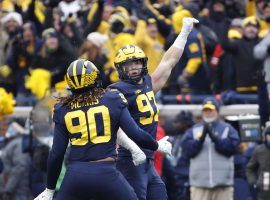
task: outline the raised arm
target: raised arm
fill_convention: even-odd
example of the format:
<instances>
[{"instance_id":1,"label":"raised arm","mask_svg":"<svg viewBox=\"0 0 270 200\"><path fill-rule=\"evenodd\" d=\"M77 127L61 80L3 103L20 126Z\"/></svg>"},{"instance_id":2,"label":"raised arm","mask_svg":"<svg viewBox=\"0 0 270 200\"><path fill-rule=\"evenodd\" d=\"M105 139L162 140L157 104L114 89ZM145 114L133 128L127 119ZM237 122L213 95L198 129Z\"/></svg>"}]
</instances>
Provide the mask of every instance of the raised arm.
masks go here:
<instances>
[{"instance_id":1,"label":"raised arm","mask_svg":"<svg viewBox=\"0 0 270 200\"><path fill-rule=\"evenodd\" d=\"M193 18L184 18L183 21L183 25L180 33L177 37L172 45L165 53L160 63L152 75L152 78L153 90L155 93L159 91L165 84L171 73L171 71L175 66L181 57L183 53L187 38L193 27L193 23L198 23L199 21Z\"/></svg>"},{"instance_id":2,"label":"raised arm","mask_svg":"<svg viewBox=\"0 0 270 200\"><path fill-rule=\"evenodd\" d=\"M254 52L254 57L257 59L263 60L264 59L269 55L270 39L270 35L268 34L265 38L256 45L253 50Z\"/></svg>"}]
</instances>

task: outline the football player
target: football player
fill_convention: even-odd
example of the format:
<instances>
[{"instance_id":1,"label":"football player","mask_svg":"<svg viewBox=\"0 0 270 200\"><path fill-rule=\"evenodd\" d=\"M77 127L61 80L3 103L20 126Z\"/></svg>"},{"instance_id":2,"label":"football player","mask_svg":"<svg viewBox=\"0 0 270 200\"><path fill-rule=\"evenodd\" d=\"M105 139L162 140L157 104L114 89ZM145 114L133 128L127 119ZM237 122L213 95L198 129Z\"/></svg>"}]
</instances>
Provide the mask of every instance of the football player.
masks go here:
<instances>
[{"instance_id":1,"label":"football player","mask_svg":"<svg viewBox=\"0 0 270 200\"><path fill-rule=\"evenodd\" d=\"M166 138L157 142L146 132L138 127L128 111L126 101L123 95L117 91L105 91L101 86L100 75L99 71L94 64L86 60L79 59L71 63L67 70L66 77L67 83L72 93L65 97L61 97L59 103L55 105L53 119L55 123L53 144L48 158L47 187L35 200L52 200L57 180L60 173L63 160L66 149L69 142L71 146L68 168L56 199L61 200L70 200L79 199L81 200L98 199L111 200L109 199L126 200L130 200L137 199L135 192L115 166L117 131L120 126L125 133L141 147L166 153L170 153L171 148L168 150ZM126 136L123 132L119 132L120 141L124 141Z\"/></svg>"},{"instance_id":2,"label":"football player","mask_svg":"<svg viewBox=\"0 0 270 200\"><path fill-rule=\"evenodd\" d=\"M119 75L121 81L120 81L109 86L118 90L124 95L127 100L130 113L138 125L147 132L151 134L153 138L156 138L156 133L158 122L158 110L155 99L155 93L159 91L164 85L169 77L172 69L179 60L183 52L188 36L192 29L194 23L198 23L198 20L191 18L183 18L183 25L180 33L172 45L164 55L160 63L157 67L151 77L148 73L147 66L147 58L144 52L139 47L132 45L128 45L121 48L117 53L115 57L114 63ZM153 151L148 149L144 149L147 158L147 162L137 167L130 161L132 161L130 152L120 146L117 162L117 167L122 173L130 184L134 189L137 195L140 200L167 200L167 195L165 185L155 170L153 162Z\"/></svg>"}]
</instances>

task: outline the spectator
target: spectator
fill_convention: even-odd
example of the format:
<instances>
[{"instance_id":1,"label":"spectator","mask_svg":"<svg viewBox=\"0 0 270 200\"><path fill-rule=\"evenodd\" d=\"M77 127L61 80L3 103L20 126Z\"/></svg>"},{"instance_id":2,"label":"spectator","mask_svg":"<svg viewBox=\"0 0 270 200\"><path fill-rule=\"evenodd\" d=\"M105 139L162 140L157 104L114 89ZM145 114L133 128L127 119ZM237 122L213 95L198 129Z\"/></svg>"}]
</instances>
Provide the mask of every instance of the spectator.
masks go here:
<instances>
[{"instance_id":1,"label":"spectator","mask_svg":"<svg viewBox=\"0 0 270 200\"><path fill-rule=\"evenodd\" d=\"M106 65L106 64L108 60L106 56L106 53L104 49L104 43L108 40L108 36L106 35L101 34L98 32L93 32L89 34L84 42L81 47L80 50L79 54L81 58L86 59L94 63L100 71L102 80L103 87L105 87L109 85L110 84L110 80L108 76L105 76L110 72L106 73L107 71L106 67L110 67Z\"/></svg>"},{"instance_id":2,"label":"spectator","mask_svg":"<svg viewBox=\"0 0 270 200\"><path fill-rule=\"evenodd\" d=\"M269 66L270 62L270 50L269 52L270 46L270 34L268 33L264 39L257 44L254 48L254 57L260 60L264 63L263 64L262 70L258 72L259 77L258 80L259 89L258 92L258 96L259 112L262 126L265 126L265 123L269 120L270 112L270 105L269 101L270 89L270 70Z\"/></svg>"},{"instance_id":3,"label":"spectator","mask_svg":"<svg viewBox=\"0 0 270 200\"><path fill-rule=\"evenodd\" d=\"M49 87L56 87L56 84L60 82L64 82L64 76L67 68L70 62L77 57L76 53L74 52L71 44L64 38L63 38L61 34L56 32L52 27L43 31L42 37L44 42L39 51L36 52L33 58L32 65L33 70L29 80L27 82L26 80L27 88L31 89L32 93L36 95L38 98L42 98L45 94L45 90ZM46 79L49 79L46 81L44 81L44 87L40 82L42 77L45 73L47 74ZM35 70L39 70L39 68L43 70L39 76L35 78ZM40 84L35 83L39 81ZM36 88L37 85L40 87ZM32 76L32 81L31 79Z\"/></svg>"},{"instance_id":4,"label":"spectator","mask_svg":"<svg viewBox=\"0 0 270 200\"><path fill-rule=\"evenodd\" d=\"M233 158L232 156L236 153L239 142L239 137L237 131L231 126L218 118L219 110L218 102L212 98L206 98L203 102L202 114L203 122L195 124L192 128L187 131L184 136L182 142L183 153L187 155L190 159L189 179L191 188L191 200L224 200L233 199L233 177L234 171Z\"/></svg>"},{"instance_id":5,"label":"spectator","mask_svg":"<svg viewBox=\"0 0 270 200\"><path fill-rule=\"evenodd\" d=\"M29 117L27 120L26 126L29 130L30 134L23 137L23 152L31 154L30 180L30 186L33 197L38 196L46 187L47 160L52 142L52 122L50 119L51 112L50 112L49 108L42 107L36 106L31 112Z\"/></svg>"},{"instance_id":6,"label":"spectator","mask_svg":"<svg viewBox=\"0 0 270 200\"><path fill-rule=\"evenodd\" d=\"M16 40L17 39L17 35L19 32L20 28L23 24L22 17L19 13L15 12L11 12L2 17L1 22L8 37L0 43L4 44L4 52L3 50L4 59L3 63L6 64L6 57L11 54L12 45L15 39ZM1 85L3 87L8 91L10 91L14 93L14 83L15 81L13 75L12 77L12 72L11 68L7 65L2 65L1 67L0 65L0 69Z\"/></svg>"},{"instance_id":7,"label":"spectator","mask_svg":"<svg viewBox=\"0 0 270 200\"><path fill-rule=\"evenodd\" d=\"M208 75L209 75L208 70L205 52L204 42L201 33L197 30L196 25L192 30L188 38L182 57L175 68L173 70L168 85L168 92L171 93L178 94L182 92L186 93L189 92L193 94L207 94L211 93L210 90L210 83ZM178 28L182 26L182 19L185 17L192 17L191 13L187 10L182 10L174 14L173 19L176 19L173 22L175 31L181 30ZM175 38L178 33L173 35L168 40L168 44L164 46L167 46Z\"/></svg>"},{"instance_id":8,"label":"spectator","mask_svg":"<svg viewBox=\"0 0 270 200\"><path fill-rule=\"evenodd\" d=\"M270 128L269 123L268 123L264 131L265 141L263 144L258 145L255 149L249 162L247 166L247 176L248 182L251 186L255 186L257 188L258 200L266 200L270 199L270 146Z\"/></svg>"},{"instance_id":9,"label":"spectator","mask_svg":"<svg viewBox=\"0 0 270 200\"><path fill-rule=\"evenodd\" d=\"M114 8L111 4L107 3L106 3L102 0L97 0L99 1L95 2L89 11L89 12L86 18L87 18L85 24L83 21L83 25L85 25L84 34L86 37L89 33L97 31L102 34L108 34L109 32L110 26L108 22L109 19L114 9Z\"/></svg>"},{"instance_id":10,"label":"spectator","mask_svg":"<svg viewBox=\"0 0 270 200\"><path fill-rule=\"evenodd\" d=\"M263 68L265 75L265 81L267 84L267 90L269 95L270 93L270 33L269 33L255 46L254 51L254 57L263 61L264 62L263 67Z\"/></svg>"},{"instance_id":11,"label":"spectator","mask_svg":"<svg viewBox=\"0 0 270 200\"><path fill-rule=\"evenodd\" d=\"M81 45L83 41L83 37L81 28L79 27L79 23L77 19L72 16L69 16L63 23L62 28L62 32L63 34L66 38L72 45L77 51Z\"/></svg>"},{"instance_id":12,"label":"spectator","mask_svg":"<svg viewBox=\"0 0 270 200\"><path fill-rule=\"evenodd\" d=\"M152 74L160 62L162 57L164 53L163 45L158 41L158 29L156 20L153 18L149 18L146 22L143 20L139 20L137 24L137 28L135 34L135 38L138 46L142 48L142 49L148 56L148 70L149 74Z\"/></svg>"},{"instance_id":13,"label":"spectator","mask_svg":"<svg viewBox=\"0 0 270 200\"><path fill-rule=\"evenodd\" d=\"M223 48L227 51L233 54L233 63L235 74L235 83L236 91L242 93L252 93L256 92L258 88L257 84L260 79L256 76L261 70L261 62L254 57L253 52L254 47L258 44L259 40L258 34L259 26L260 26L258 20L254 17L248 17L243 20L242 24L243 30L243 34L242 38L237 40L233 40L232 42L224 43Z\"/></svg>"},{"instance_id":14,"label":"spectator","mask_svg":"<svg viewBox=\"0 0 270 200\"><path fill-rule=\"evenodd\" d=\"M9 65L16 80L16 87L14 88L16 91L16 97L25 97L30 96L30 92L26 89L24 85L25 77L28 74L31 64L34 53L40 48L41 44L41 40L38 38L36 28L33 22L26 22L28 23L23 24L19 34L15 41L13 42L11 52L9 56L8 54L7 60L7 64ZM23 104L17 104L18 106Z\"/></svg>"},{"instance_id":15,"label":"spectator","mask_svg":"<svg viewBox=\"0 0 270 200\"><path fill-rule=\"evenodd\" d=\"M235 170L234 177L234 198L232 199L239 200L252 200L251 195L248 183L247 184L246 173L246 169L248 161L246 155L245 157L245 152L247 149L247 143L241 142L238 147L238 152L235 156L234 154L234 166Z\"/></svg>"},{"instance_id":16,"label":"spectator","mask_svg":"<svg viewBox=\"0 0 270 200\"><path fill-rule=\"evenodd\" d=\"M189 185L189 158L183 154L181 146L181 140L186 130L190 128L194 124L193 117L191 113L187 111L181 111L176 117L173 122L171 131L169 132L170 136L170 140L172 144L172 156L166 156L164 161L163 176L164 177L168 193L169 200L190 200Z\"/></svg>"},{"instance_id":17,"label":"spectator","mask_svg":"<svg viewBox=\"0 0 270 200\"><path fill-rule=\"evenodd\" d=\"M46 9L45 20L43 26L44 30L50 28L54 28L57 32L61 32L62 27L63 23L63 12L57 7L49 7Z\"/></svg>"},{"instance_id":18,"label":"spectator","mask_svg":"<svg viewBox=\"0 0 270 200\"><path fill-rule=\"evenodd\" d=\"M22 152L22 137L20 134L24 132L24 128L20 124L16 122L12 122L9 126L7 131L6 136L9 140L9 141L3 150L2 157L4 166L4 170L0 177L3 181L4 185L0 187L0 192L4 197L9 198L15 200L19 199L22 200L27 200L29 193L29 176L30 158L29 154Z\"/></svg>"},{"instance_id":19,"label":"spectator","mask_svg":"<svg viewBox=\"0 0 270 200\"><path fill-rule=\"evenodd\" d=\"M226 12L226 5L225 0L212 0L210 4L209 15L209 16L204 17L200 20L201 24L203 24L207 26L213 30L216 34L219 40L220 40L225 37L227 37L227 33L229 29L230 24L230 19L227 17Z\"/></svg>"},{"instance_id":20,"label":"spectator","mask_svg":"<svg viewBox=\"0 0 270 200\"><path fill-rule=\"evenodd\" d=\"M233 62L233 54L228 51L224 51L221 45L222 44L218 44L215 49L211 58L210 67L215 71L214 76L215 74L214 83L214 89L216 93L228 90L234 90L235 88L235 76ZM230 29L227 36L230 42L237 40L242 38L242 19L236 18L232 20L231 24Z\"/></svg>"},{"instance_id":21,"label":"spectator","mask_svg":"<svg viewBox=\"0 0 270 200\"><path fill-rule=\"evenodd\" d=\"M0 66L4 65L5 63L5 44L6 43L2 42L0 44ZM8 35L5 30L4 27L3 23L0 23L0 40L3 41L7 41L8 39ZM0 11L0 21L3 21L1 20L4 16L4 13ZM2 10L2 1L0 1L0 10Z\"/></svg>"}]
</instances>

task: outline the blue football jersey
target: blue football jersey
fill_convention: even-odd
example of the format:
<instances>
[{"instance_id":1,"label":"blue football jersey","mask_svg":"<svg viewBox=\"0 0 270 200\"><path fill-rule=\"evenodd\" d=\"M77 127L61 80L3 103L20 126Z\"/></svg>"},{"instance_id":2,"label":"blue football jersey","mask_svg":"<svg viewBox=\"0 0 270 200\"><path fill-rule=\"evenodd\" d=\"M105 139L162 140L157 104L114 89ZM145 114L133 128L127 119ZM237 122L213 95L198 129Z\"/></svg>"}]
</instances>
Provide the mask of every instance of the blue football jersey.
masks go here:
<instances>
[{"instance_id":1,"label":"blue football jersey","mask_svg":"<svg viewBox=\"0 0 270 200\"><path fill-rule=\"evenodd\" d=\"M70 141L71 147L69 158L70 161L91 161L109 157L116 157L116 136L119 125L119 120L121 112L126 106L126 101L123 97L123 95L118 92L106 92L102 98L91 105L87 105L73 104L70 108L65 105L57 104L55 106L53 119L55 123L58 123L58 127L63 127L58 132L56 129L54 135L59 134L63 135L64 140Z\"/></svg>"},{"instance_id":2,"label":"blue football jersey","mask_svg":"<svg viewBox=\"0 0 270 200\"><path fill-rule=\"evenodd\" d=\"M73 161L80 162L86 162L98 160L110 157L116 157L116 146L117 132L120 126L129 137L142 147L147 148L153 151L158 149L158 144L152 137L152 136L139 127L131 116L127 108L127 101L119 91L111 91L105 93L100 99L90 104L84 105L77 102L69 106L60 103L55 105L53 119L55 123L53 143L48 159L47 184L48 188L54 189L56 184L57 179L60 173L62 164L67 146L70 141L71 146L68 160L71 164Z\"/></svg>"},{"instance_id":3,"label":"blue football jersey","mask_svg":"<svg viewBox=\"0 0 270 200\"><path fill-rule=\"evenodd\" d=\"M158 123L158 114L159 110L156 104L155 97L152 86L152 81L150 76L146 75L144 79L142 84L138 84L129 82L121 81L110 85L109 87L119 90L123 94L127 100L128 104L128 109L131 115L139 127L148 132L156 140L156 134ZM118 152L120 157L127 157L131 156L130 152L124 148L120 147ZM143 150L148 158L153 158L153 151L144 149Z\"/></svg>"}]
</instances>

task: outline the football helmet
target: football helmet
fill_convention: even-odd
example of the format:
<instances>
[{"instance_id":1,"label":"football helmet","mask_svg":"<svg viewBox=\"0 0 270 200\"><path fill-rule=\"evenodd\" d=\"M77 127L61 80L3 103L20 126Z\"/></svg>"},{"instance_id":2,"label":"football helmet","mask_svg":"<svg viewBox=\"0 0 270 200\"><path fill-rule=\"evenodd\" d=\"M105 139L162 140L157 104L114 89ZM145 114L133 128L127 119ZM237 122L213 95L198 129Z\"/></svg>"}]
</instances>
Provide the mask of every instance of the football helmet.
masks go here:
<instances>
[{"instance_id":1,"label":"football helmet","mask_svg":"<svg viewBox=\"0 0 270 200\"><path fill-rule=\"evenodd\" d=\"M87 91L87 90L93 88L100 87L102 86L101 82L100 73L96 66L91 62L87 60L82 59L78 59L78 60L73 61L69 66L66 73L66 80L69 87L72 93L79 93Z\"/></svg>"},{"instance_id":2,"label":"football helmet","mask_svg":"<svg viewBox=\"0 0 270 200\"><path fill-rule=\"evenodd\" d=\"M123 80L137 82L142 78L148 73L147 64L148 59L142 49L134 45L125 45L127 46L123 46L117 53L114 60L114 64L118 72L119 76L120 79ZM129 76L123 66L126 62L128 62L139 61L137 60L141 61L142 64L142 68L140 74L137 76Z\"/></svg>"}]
</instances>

